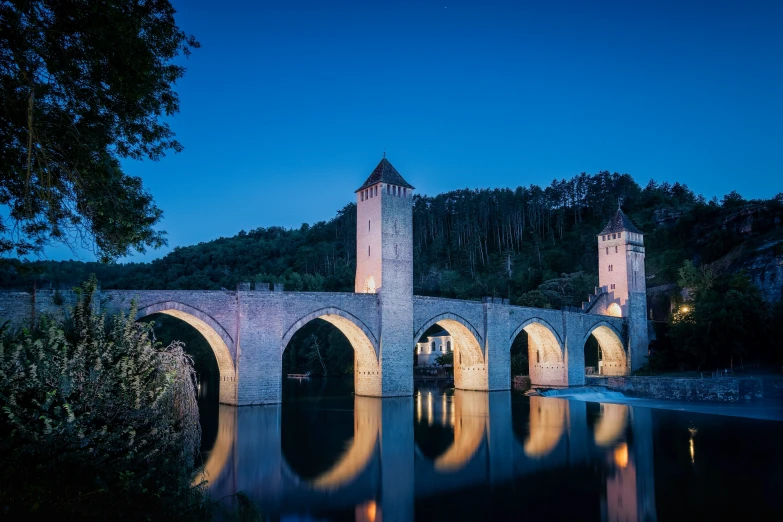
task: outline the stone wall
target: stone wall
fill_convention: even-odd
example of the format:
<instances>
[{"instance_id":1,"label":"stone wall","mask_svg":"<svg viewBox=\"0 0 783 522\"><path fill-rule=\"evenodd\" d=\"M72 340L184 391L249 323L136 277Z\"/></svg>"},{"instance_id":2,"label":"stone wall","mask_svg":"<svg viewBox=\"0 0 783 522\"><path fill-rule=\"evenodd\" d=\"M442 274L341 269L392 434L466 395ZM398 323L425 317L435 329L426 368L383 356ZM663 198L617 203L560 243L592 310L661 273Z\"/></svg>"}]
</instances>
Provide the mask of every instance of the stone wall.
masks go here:
<instances>
[{"instance_id":1,"label":"stone wall","mask_svg":"<svg viewBox=\"0 0 783 522\"><path fill-rule=\"evenodd\" d=\"M673 400L735 402L742 400L757 400L763 398L762 380L752 378L733 378L699 379L655 377L615 376L587 376L586 381L587 386L603 386L613 391L619 391L630 397Z\"/></svg>"},{"instance_id":2,"label":"stone wall","mask_svg":"<svg viewBox=\"0 0 783 522\"><path fill-rule=\"evenodd\" d=\"M430 325L439 324L451 335L454 348L455 388L474 390L506 390L511 388L510 348L517 335L529 335L533 346L541 349L541 358L533 364L534 384L557 386L584 385L584 345L589 335L594 332L606 353L612 352L620 373L628 370L628 341L626 319L583 313L512 306L500 298L485 298L483 302L412 296L410 265L406 260L398 260L399 270L384 279L385 284L378 294L269 291L268 285L259 285L252 292L246 284L237 291L104 291L98 299L101 308L109 312L128 311L134 301L137 305L139 318L155 313L166 313L184 320L199 330L213 347L221 372L221 402L232 404L278 403L281 398L282 353L293 335L308 322L319 318L331 323L347 337L355 351L355 390L358 395L373 396L411 395L413 390L413 347ZM0 293L0 316L20 324L32 314L33 298L29 293ZM38 292L34 300L36 313L64 314L68 305L55 305L53 292ZM64 294L65 302L73 302L74 295Z\"/></svg>"}]
</instances>

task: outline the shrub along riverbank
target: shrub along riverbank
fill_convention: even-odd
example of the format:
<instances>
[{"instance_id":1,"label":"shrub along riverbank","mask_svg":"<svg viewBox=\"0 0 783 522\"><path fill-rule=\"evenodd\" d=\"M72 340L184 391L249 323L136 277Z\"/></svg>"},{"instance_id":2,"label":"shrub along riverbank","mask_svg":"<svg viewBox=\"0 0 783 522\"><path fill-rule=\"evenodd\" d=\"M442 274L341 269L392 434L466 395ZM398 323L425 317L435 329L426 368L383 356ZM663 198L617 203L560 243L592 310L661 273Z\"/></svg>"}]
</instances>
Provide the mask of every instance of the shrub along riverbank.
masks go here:
<instances>
[{"instance_id":1,"label":"shrub along riverbank","mask_svg":"<svg viewBox=\"0 0 783 522\"><path fill-rule=\"evenodd\" d=\"M30 329L12 333L5 325L0 343L0 462L0 512L13 519L34 515L64 518L128 520L201 519L209 517L210 508L203 486L192 486L199 462L200 431L192 363L179 342L164 346L156 342L150 325L135 322L135 312L112 317L96 314L91 302L96 285L95 279L82 286L79 300L69 317L60 322L44 317Z\"/></svg>"}]
</instances>

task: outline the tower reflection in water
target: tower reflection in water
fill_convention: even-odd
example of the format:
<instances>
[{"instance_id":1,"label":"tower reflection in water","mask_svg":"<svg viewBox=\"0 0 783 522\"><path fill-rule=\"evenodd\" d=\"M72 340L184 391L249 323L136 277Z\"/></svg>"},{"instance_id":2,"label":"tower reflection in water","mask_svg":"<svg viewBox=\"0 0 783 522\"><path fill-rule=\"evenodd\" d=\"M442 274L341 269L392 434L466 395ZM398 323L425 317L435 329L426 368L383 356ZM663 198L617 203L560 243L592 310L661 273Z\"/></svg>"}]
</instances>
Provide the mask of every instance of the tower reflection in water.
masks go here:
<instances>
[{"instance_id":1,"label":"tower reflection in water","mask_svg":"<svg viewBox=\"0 0 783 522\"><path fill-rule=\"evenodd\" d=\"M277 515L352 511L356 521L413 520L416 503L487 486L499 486L521 480L534 487L540 474L564 472L576 467L594 470L602 484L600 497L596 499L602 520L655 520L651 423L650 410L603 403L592 427L588 424L587 403L540 397L515 397L505 392L443 391L421 388L413 398L381 399L357 396L353 398L353 435L329 467L313 477L305 478L291 468L282 450L281 413L285 405L246 407L220 406L218 437L204 467L212 496L218 499L242 490L266 513ZM429 432L438 428L441 441L427 440Z\"/></svg>"}]
</instances>

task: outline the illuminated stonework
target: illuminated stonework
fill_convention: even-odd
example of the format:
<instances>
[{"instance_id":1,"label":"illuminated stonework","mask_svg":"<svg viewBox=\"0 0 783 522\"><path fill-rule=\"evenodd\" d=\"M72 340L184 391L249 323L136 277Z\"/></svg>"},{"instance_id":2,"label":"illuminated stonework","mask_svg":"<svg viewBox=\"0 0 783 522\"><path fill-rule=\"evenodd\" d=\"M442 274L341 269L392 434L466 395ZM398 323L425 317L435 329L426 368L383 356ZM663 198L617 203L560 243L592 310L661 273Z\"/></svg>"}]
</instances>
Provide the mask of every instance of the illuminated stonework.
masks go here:
<instances>
[{"instance_id":1,"label":"illuminated stonework","mask_svg":"<svg viewBox=\"0 0 783 522\"><path fill-rule=\"evenodd\" d=\"M643 236L630 227L622 212L599 237L599 279L602 285L614 285L588 310L548 310L516 306L499 297L485 297L481 302L413 295L413 189L384 157L357 192L357 263L354 293L287 292L279 285L240 283L236 290L204 291L164 290L113 290L101 292L95 302L108 312L128 311L135 301L141 319L154 313L165 313L185 321L199 331L210 344L220 370L220 403L235 405L270 404L281 402L282 354L293 335L307 323L319 318L331 323L345 335L355 351L354 380L356 395L378 397L413 396L413 349L429 328L436 324L446 330L451 347L444 351L454 352L454 380L456 389L487 391L511 389L510 348L517 335L528 335L531 380L535 384L554 386L584 385L584 344L591 332L598 339L602 352L601 372L608 375L625 374L644 363L647 351L647 332ZM63 307L55 303L54 292L37 291L35 299L25 292L0 292L0 317L18 325L27 321L34 301L36 313L62 314ZM65 292L63 297L71 305L77 296Z\"/></svg>"}]
</instances>

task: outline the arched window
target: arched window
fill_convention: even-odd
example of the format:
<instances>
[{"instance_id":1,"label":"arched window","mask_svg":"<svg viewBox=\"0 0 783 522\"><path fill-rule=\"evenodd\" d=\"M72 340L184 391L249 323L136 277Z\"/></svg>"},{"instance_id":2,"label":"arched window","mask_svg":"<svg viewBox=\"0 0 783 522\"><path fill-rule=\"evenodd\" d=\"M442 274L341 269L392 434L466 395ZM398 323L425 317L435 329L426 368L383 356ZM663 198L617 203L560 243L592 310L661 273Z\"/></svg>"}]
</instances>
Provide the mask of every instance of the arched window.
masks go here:
<instances>
[{"instance_id":1,"label":"arched window","mask_svg":"<svg viewBox=\"0 0 783 522\"><path fill-rule=\"evenodd\" d=\"M615 246L615 253L618 253L618 246Z\"/></svg>"},{"instance_id":2,"label":"arched window","mask_svg":"<svg viewBox=\"0 0 783 522\"><path fill-rule=\"evenodd\" d=\"M365 279L365 286L364 284L365 293L375 293L376 291L376 284L373 276L371 275Z\"/></svg>"},{"instance_id":3,"label":"arched window","mask_svg":"<svg viewBox=\"0 0 783 522\"><path fill-rule=\"evenodd\" d=\"M447 341L446 345L447 347L447 351L452 351L451 341Z\"/></svg>"},{"instance_id":4,"label":"arched window","mask_svg":"<svg viewBox=\"0 0 783 522\"><path fill-rule=\"evenodd\" d=\"M606 255L610 254L609 253L609 249L610 248L606 247Z\"/></svg>"},{"instance_id":5,"label":"arched window","mask_svg":"<svg viewBox=\"0 0 783 522\"><path fill-rule=\"evenodd\" d=\"M432 341L431 346L431 353L434 353L436 350L436 342L434 341Z\"/></svg>"}]
</instances>

